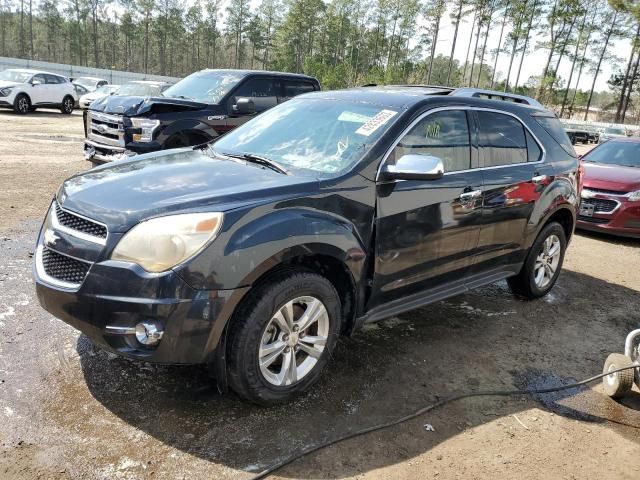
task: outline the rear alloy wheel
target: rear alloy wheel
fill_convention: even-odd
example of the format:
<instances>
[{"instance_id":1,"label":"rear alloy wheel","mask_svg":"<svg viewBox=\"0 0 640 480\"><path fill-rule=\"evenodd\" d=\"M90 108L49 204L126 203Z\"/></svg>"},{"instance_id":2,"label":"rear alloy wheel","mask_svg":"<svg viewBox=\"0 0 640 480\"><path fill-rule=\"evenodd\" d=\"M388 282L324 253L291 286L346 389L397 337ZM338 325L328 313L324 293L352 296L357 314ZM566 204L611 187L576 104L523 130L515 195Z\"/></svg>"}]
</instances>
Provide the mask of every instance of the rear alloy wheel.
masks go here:
<instances>
[{"instance_id":1,"label":"rear alloy wheel","mask_svg":"<svg viewBox=\"0 0 640 480\"><path fill-rule=\"evenodd\" d=\"M517 295L526 299L534 299L546 295L554 285L559 275L562 265L566 248L566 236L563 228L558 222L553 222L546 225L541 231L530 249L521 271L516 276L508 278L508 283L512 291Z\"/></svg>"},{"instance_id":2,"label":"rear alloy wheel","mask_svg":"<svg viewBox=\"0 0 640 480\"><path fill-rule=\"evenodd\" d=\"M301 272L273 280L256 288L243 303L230 326L228 348L228 378L230 387L242 398L264 406L284 402L307 389L317 381L336 344L340 321L340 300L335 288L325 277L311 273Z\"/></svg>"},{"instance_id":3,"label":"rear alloy wheel","mask_svg":"<svg viewBox=\"0 0 640 480\"><path fill-rule=\"evenodd\" d=\"M70 96L67 96L63 99L60 110L62 114L70 114L73 112L75 103L74 99Z\"/></svg>"},{"instance_id":4,"label":"rear alloy wheel","mask_svg":"<svg viewBox=\"0 0 640 480\"><path fill-rule=\"evenodd\" d=\"M31 107L31 102L26 94L19 94L14 101L14 112L22 115L26 114L30 111Z\"/></svg>"}]
</instances>

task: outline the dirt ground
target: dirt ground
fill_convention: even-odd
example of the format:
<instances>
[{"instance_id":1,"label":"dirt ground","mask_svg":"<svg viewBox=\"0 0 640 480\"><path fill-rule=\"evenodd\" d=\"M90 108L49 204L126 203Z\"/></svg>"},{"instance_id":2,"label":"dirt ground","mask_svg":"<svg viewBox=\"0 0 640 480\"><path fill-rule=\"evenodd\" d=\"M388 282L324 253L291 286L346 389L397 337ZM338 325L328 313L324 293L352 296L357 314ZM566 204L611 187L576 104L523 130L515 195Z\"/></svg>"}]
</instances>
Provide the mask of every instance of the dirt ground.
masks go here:
<instances>
[{"instance_id":1,"label":"dirt ground","mask_svg":"<svg viewBox=\"0 0 640 480\"><path fill-rule=\"evenodd\" d=\"M81 151L82 117L39 112L22 117L0 111L0 445L0 479L123 479L226 478L243 480L299 449L362 427L389 420L453 393L483 389L547 387L600 373L606 354L622 350L625 334L640 325L640 242L576 233L556 288L544 299L528 303L515 299L502 283L423 308L367 328L353 338L342 339L323 379L309 394L289 405L267 409L244 404L231 394L220 396L202 368L153 366L124 360L94 348L87 339L40 308L34 295L30 257L40 221L57 187L65 177L86 167ZM328 448L281 470L275 478L538 479L637 479L640 474L640 393L636 392L617 403L604 396L598 383L587 387L539 397L477 398L452 403L413 421Z\"/></svg>"}]
</instances>

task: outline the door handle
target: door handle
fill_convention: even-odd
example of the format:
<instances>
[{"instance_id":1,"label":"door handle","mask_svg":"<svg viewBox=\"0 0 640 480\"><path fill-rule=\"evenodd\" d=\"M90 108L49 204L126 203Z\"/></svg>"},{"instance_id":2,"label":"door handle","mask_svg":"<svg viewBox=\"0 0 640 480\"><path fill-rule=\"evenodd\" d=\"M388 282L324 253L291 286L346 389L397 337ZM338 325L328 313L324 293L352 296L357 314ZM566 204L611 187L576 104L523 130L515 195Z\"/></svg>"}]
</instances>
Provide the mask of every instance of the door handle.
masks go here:
<instances>
[{"instance_id":1,"label":"door handle","mask_svg":"<svg viewBox=\"0 0 640 480\"><path fill-rule=\"evenodd\" d=\"M473 190L475 191L465 192L461 194L460 195L460 200L464 201L468 201L479 197L483 194L481 190Z\"/></svg>"},{"instance_id":2,"label":"door handle","mask_svg":"<svg viewBox=\"0 0 640 480\"><path fill-rule=\"evenodd\" d=\"M533 177L532 177L531 181L536 184L539 184L544 183L547 181L548 177L547 175L537 175Z\"/></svg>"}]
</instances>

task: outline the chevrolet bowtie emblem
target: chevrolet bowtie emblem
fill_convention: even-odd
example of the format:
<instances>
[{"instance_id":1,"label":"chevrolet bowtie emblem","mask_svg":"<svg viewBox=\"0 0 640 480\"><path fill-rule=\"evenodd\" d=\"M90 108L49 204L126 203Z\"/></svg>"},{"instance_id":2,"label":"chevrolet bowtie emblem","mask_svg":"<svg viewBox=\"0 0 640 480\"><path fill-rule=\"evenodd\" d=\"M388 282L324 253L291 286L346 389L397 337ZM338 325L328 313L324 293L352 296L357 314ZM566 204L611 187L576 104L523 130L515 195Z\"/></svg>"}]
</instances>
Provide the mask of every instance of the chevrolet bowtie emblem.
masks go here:
<instances>
[{"instance_id":1,"label":"chevrolet bowtie emblem","mask_svg":"<svg viewBox=\"0 0 640 480\"><path fill-rule=\"evenodd\" d=\"M54 246L56 242L56 241L60 239L53 230L49 229L47 229L44 234L44 242L46 246Z\"/></svg>"}]
</instances>

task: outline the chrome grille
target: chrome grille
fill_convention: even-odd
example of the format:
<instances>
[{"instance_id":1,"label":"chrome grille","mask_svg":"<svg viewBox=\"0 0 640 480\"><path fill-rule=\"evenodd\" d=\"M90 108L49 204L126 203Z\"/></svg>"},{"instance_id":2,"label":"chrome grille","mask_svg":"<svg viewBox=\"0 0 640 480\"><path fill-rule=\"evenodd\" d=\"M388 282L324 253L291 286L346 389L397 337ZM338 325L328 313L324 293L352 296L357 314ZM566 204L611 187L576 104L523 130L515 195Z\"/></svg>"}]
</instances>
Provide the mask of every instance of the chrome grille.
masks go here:
<instances>
[{"instance_id":1,"label":"chrome grille","mask_svg":"<svg viewBox=\"0 0 640 480\"><path fill-rule=\"evenodd\" d=\"M55 215L60 225L72 230L103 239L107 238L107 229L105 226L89 220L64 210L55 202Z\"/></svg>"},{"instance_id":2,"label":"chrome grille","mask_svg":"<svg viewBox=\"0 0 640 480\"><path fill-rule=\"evenodd\" d=\"M102 144L119 147L124 147L124 130L123 117L119 115L112 115L89 111L87 114L87 138Z\"/></svg>"},{"instance_id":3,"label":"chrome grille","mask_svg":"<svg viewBox=\"0 0 640 480\"><path fill-rule=\"evenodd\" d=\"M583 198L581 201L583 204L592 205L594 206L594 213L609 213L616 209L619 203L617 201L613 200L596 198L586 199Z\"/></svg>"},{"instance_id":4,"label":"chrome grille","mask_svg":"<svg viewBox=\"0 0 640 480\"><path fill-rule=\"evenodd\" d=\"M46 247L43 247L41 260L44 271L49 276L60 281L78 285L82 283L90 267L90 264L58 253Z\"/></svg>"}]
</instances>

